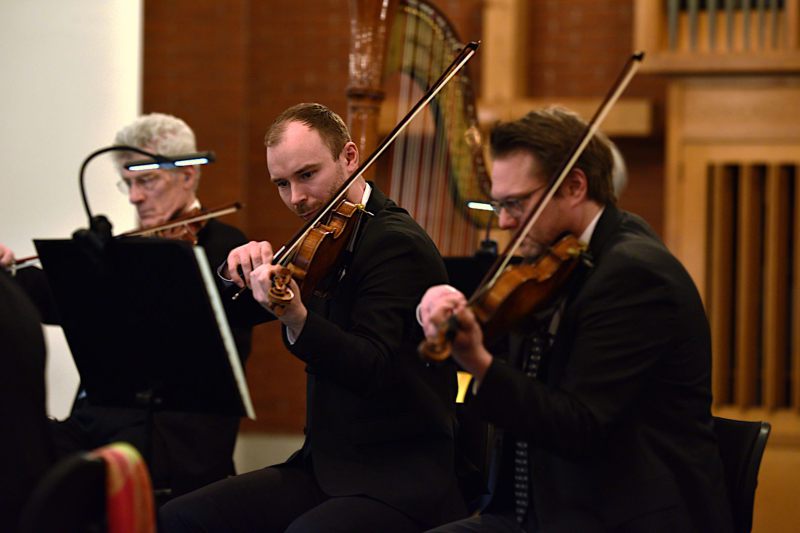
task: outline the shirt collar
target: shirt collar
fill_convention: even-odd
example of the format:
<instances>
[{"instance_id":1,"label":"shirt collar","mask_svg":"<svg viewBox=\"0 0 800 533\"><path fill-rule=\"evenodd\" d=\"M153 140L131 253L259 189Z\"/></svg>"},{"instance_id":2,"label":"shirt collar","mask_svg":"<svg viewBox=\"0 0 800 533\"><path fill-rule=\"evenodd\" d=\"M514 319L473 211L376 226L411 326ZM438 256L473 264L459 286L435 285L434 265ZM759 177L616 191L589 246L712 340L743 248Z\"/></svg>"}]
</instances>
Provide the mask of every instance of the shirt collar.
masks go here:
<instances>
[{"instance_id":1,"label":"shirt collar","mask_svg":"<svg viewBox=\"0 0 800 533\"><path fill-rule=\"evenodd\" d=\"M597 224L601 216L605 209L603 206L586 228L579 238L579 241L588 244L591 240L593 234Z\"/></svg>"},{"instance_id":2,"label":"shirt collar","mask_svg":"<svg viewBox=\"0 0 800 533\"><path fill-rule=\"evenodd\" d=\"M366 206L368 202L371 195L372 188L369 183L365 182L365 188L362 196L361 203L365 206Z\"/></svg>"}]
</instances>

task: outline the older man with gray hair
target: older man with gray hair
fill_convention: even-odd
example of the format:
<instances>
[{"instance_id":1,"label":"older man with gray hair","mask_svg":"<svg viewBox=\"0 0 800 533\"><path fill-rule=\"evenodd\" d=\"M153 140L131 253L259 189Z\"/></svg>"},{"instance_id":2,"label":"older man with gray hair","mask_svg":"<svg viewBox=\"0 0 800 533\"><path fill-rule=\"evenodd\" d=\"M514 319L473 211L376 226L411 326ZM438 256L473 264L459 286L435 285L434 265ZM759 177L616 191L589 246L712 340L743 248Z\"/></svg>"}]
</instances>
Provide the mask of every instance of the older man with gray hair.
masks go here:
<instances>
[{"instance_id":1,"label":"older man with gray hair","mask_svg":"<svg viewBox=\"0 0 800 533\"><path fill-rule=\"evenodd\" d=\"M128 441L149 457L149 465L154 487L161 490L161 494L175 496L195 489L235 473L232 457L239 424L239 417L179 412L159 411L155 413L151 431L147 427L147 412L143 409L121 408L99 404L80 392L69 417L63 421L53 421L52 425L57 451L60 456L79 451L89 450L116 441ZM196 194L200 177L200 167L194 166L136 171L124 169L124 163L142 159L142 155L135 152L118 151L113 154L120 174L119 187L136 209L140 227L144 229L155 227L201 206ZM151 113L139 117L116 134L114 144L131 146L159 155L172 156L196 152L195 133L182 119L162 113ZM194 236L197 245L204 247L211 264L218 264L225 260L230 250L248 241L240 230L211 218ZM16 280L36 302L45 323L58 323L58 314L54 308L44 272L36 268L23 268L16 273ZM240 357L244 360L250 352L251 327L237 327L233 331ZM7 266L14 262L14 254L0 243L0 266Z\"/></svg>"}]
</instances>

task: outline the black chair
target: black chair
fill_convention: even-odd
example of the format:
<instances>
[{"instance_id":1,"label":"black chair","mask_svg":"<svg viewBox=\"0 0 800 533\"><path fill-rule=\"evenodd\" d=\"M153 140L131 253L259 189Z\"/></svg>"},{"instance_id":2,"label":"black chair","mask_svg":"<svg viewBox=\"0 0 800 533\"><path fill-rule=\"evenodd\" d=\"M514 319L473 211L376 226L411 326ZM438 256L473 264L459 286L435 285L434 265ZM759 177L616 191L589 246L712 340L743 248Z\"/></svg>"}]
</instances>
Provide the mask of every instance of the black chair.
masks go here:
<instances>
[{"instance_id":1,"label":"black chair","mask_svg":"<svg viewBox=\"0 0 800 533\"><path fill-rule=\"evenodd\" d=\"M755 492L757 485L759 468L771 428L768 422L745 421L714 417L714 425L724 469L729 498L733 515L734 526L736 533L747 533L751 532Z\"/></svg>"},{"instance_id":2,"label":"black chair","mask_svg":"<svg viewBox=\"0 0 800 533\"><path fill-rule=\"evenodd\" d=\"M103 459L91 458L84 454L75 454L60 460L41 480L32 493L21 514L19 533L93 533L106 531L105 466Z\"/></svg>"}]
</instances>

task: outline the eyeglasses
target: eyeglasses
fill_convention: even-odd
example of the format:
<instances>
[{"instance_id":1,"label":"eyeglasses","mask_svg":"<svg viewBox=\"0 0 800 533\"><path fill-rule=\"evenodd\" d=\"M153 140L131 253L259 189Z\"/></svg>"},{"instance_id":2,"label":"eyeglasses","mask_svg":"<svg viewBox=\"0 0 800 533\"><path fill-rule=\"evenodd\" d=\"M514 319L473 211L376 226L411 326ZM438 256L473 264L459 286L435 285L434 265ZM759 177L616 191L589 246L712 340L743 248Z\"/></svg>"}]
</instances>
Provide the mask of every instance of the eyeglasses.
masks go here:
<instances>
[{"instance_id":1,"label":"eyeglasses","mask_svg":"<svg viewBox=\"0 0 800 533\"><path fill-rule=\"evenodd\" d=\"M524 194L509 198L489 202L495 214L499 217L501 210L505 209L508 214L513 217L518 217L522 215L524 211L526 202L537 192L548 185L544 184Z\"/></svg>"},{"instance_id":2,"label":"eyeglasses","mask_svg":"<svg viewBox=\"0 0 800 533\"><path fill-rule=\"evenodd\" d=\"M134 185L143 190L148 192L155 189L162 177L160 174L148 174L150 175L140 176L132 178L122 178L117 183L117 187L121 193L128 195Z\"/></svg>"}]
</instances>

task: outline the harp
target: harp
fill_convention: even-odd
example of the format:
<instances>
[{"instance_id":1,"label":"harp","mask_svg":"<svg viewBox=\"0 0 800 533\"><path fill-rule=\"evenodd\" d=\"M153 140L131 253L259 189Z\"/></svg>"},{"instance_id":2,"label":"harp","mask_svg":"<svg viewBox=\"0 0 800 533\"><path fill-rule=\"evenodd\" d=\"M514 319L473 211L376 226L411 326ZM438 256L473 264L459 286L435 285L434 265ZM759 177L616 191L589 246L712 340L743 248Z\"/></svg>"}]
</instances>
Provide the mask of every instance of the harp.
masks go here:
<instances>
[{"instance_id":1,"label":"harp","mask_svg":"<svg viewBox=\"0 0 800 533\"><path fill-rule=\"evenodd\" d=\"M469 209L465 203L471 200L488 201L489 181L484 161L471 81L465 68L442 91L425 112L407 127L407 133L399 137L378 165L374 175L368 176L390 197L407 210L428 233L444 256L471 256L477 247L481 232L491 221L491 212ZM388 131L438 77L463 46L452 25L438 9L423 0L350 0L351 45L349 58L348 125L362 154L372 153L384 130Z\"/></svg>"}]
</instances>

